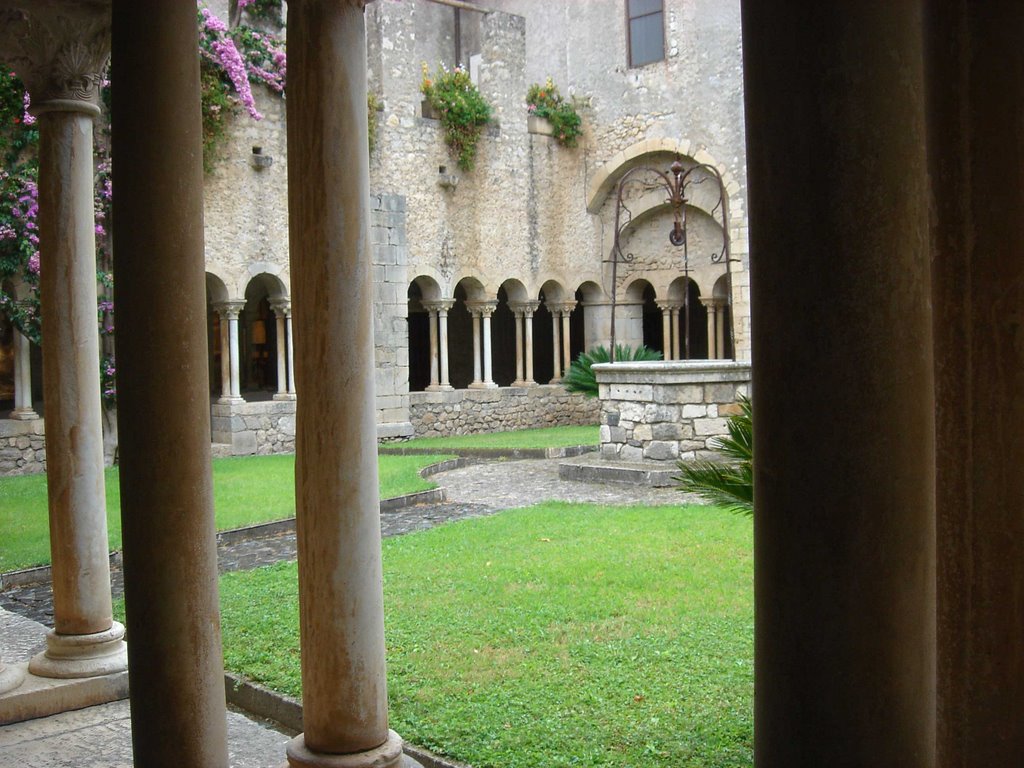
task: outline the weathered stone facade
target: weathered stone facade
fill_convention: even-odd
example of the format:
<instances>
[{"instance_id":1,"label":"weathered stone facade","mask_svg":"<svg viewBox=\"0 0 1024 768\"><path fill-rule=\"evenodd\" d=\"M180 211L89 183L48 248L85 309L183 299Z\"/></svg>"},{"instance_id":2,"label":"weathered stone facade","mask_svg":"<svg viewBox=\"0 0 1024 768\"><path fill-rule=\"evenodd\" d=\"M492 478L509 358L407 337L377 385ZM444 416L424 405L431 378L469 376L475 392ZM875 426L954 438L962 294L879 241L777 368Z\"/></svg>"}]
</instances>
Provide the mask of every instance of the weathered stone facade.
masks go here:
<instances>
[{"instance_id":1,"label":"weathered stone facade","mask_svg":"<svg viewBox=\"0 0 1024 768\"><path fill-rule=\"evenodd\" d=\"M533 387L509 387L486 389L414 393L410 395L410 414L416 436L424 437L514 430L528 428L594 424L599 415L599 404L597 400L569 393L560 385L542 385Z\"/></svg>"},{"instance_id":2,"label":"weathered stone facade","mask_svg":"<svg viewBox=\"0 0 1024 768\"><path fill-rule=\"evenodd\" d=\"M412 435L422 409L442 405L428 397L413 409L409 396L425 389L547 384L581 351L610 341L613 292L617 342L663 349L668 356L750 357L748 256L739 2L712 0L665 0L664 7L665 60L638 67L628 66L626 17L621 4L547 0L493 0L480 12L427 1L367 5L368 88L378 99L376 146L370 157L371 239L376 298L374 313L378 436L389 440ZM212 402L225 405L295 398L287 196L287 153L284 101L261 85L253 87L261 122L238 113L204 186L210 392ZM731 245L731 293L725 264L711 258L722 249L721 210L709 184L694 189L687 204L689 263L684 271L682 249L668 244L673 212L657 196L635 200L633 225L624 235L623 248L635 258L620 267L614 287L608 261L614 235L616 186L625 173L640 164L666 170L677 157L688 168L703 162L717 169L725 184ZM494 111L472 171L460 171L444 142L440 121L423 115L422 68L465 64ZM530 117L525 104L528 87L550 76L581 112L584 132L575 148L561 147L544 124ZM232 441L215 427L214 441L233 445L232 452L252 452L251 434L268 433L270 442L252 451L291 450L287 431L244 424L214 411L214 422L242 430ZM227 19L228 2L211 0L211 11ZM492 429L520 417L503 418L494 409ZM498 400L511 408L517 397Z\"/></svg>"},{"instance_id":3,"label":"weathered stone facade","mask_svg":"<svg viewBox=\"0 0 1024 768\"><path fill-rule=\"evenodd\" d=\"M665 362L599 364L594 366L601 405L600 449L602 457L627 461L653 460L668 461L715 458L714 439L728 435L726 416L739 413L738 398L749 394L750 364L741 362L713 361Z\"/></svg>"}]
</instances>

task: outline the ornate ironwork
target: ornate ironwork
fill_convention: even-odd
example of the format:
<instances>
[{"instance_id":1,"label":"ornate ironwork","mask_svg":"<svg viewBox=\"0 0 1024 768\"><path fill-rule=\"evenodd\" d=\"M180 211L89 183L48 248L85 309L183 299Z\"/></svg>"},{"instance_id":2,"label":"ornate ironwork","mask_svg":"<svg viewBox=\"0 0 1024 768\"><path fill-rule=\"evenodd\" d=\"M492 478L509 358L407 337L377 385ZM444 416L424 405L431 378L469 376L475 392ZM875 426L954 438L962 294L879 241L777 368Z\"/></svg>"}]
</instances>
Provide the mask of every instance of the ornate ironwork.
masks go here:
<instances>
[{"instance_id":1,"label":"ornate ironwork","mask_svg":"<svg viewBox=\"0 0 1024 768\"><path fill-rule=\"evenodd\" d=\"M690 187L713 181L717 184L718 199L710 212L711 218L721 217L722 244L721 251L711 253L710 263L724 263L727 277L727 300L730 343L735 356L735 345L730 247L728 224L728 199L721 174L714 166L704 163L695 164L687 169L684 165L678 155L667 172L646 166L637 166L627 171L619 181L616 198L615 233L610 262L612 266L611 289L612 304L610 361L615 363L615 318L617 303L619 263L629 264L635 261L635 254L622 250L622 234L633 222L633 213L628 203L651 192L663 191L667 193L666 201L673 213L673 225L669 233L669 243L683 249L683 274L685 282L683 301L683 318L686 359L690 356L689 341L690 312L689 291L689 260L686 209L688 201L686 194Z\"/></svg>"}]
</instances>

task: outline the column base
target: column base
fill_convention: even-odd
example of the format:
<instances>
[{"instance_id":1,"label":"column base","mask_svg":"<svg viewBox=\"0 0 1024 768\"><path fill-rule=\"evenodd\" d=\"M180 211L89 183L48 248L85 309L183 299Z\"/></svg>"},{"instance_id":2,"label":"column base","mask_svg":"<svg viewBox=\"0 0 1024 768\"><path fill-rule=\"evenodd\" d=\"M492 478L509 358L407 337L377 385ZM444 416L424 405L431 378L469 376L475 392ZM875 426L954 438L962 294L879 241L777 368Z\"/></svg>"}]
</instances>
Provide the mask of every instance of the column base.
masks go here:
<instances>
[{"instance_id":1,"label":"column base","mask_svg":"<svg viewBox=\"0 0 1024 768\"><path fill-rule=\"evenodd\" d=\"M39 414L30 408L18 408L11 411L10 418L13 420L37 420L40 418Z\"/></svg>"},{"instance_id":2,"label":"column base","mask_svg":"<svg viewBox=\"0 0 1024 768\"><path fill-rule=\"evenodd\" d=\"M217 404L223 404L227 405L244 403L246 401L240 397L222 396L217 400Z\"/></svg>"},{"instance_id":3,"label":"column base","mask_svg":"<svg viewBox=\"0 0 1024 768\"><path fill-rule=\"evenodd\" d=\"M482 389L486 388L486 384L481 381L475 381L467 385L467 388L472 389Z\"/></svg>"},{"instance_id":4,"label":"column base","mask_svg":"<svg viewBox=\"0 0 1024 768\"><path fill-rule=\"evenodd\" d=\"M292 401L296 400L296 395L293 393L277 393L271 398L275 401Z\"/></svg>"},{"instance_id":5,"label":"column base","mask_svg":"<svg viewBox=\"0 0 1024 768\"><path fill-rule=\"evenodd\" d=\"M287 743L286 749L287 762L282 768L422 768L418 763L402 753L403 739L390 729L385 743L373 749L357 753L339 754L317 753L305 746L304 734L300 734Z\"/></svg>"},{"instance_id":6,"label":"column base","mask_svg":"<svg viewBox=\"0 0 1024 768\"><path fill-rule=\"evenodd\" d=\"M511 386L516 387L524 387L535 386L536 384L535 382L523 379L521 380L516 380L512 382Z\"/></svg>"},{"instance_id":7,"label":"column base","mask_svg":"<svg viewBox=\"0 0 1024 768\"><path fill-rule=\"evenodd\" d=\"M25 673L24 669L0 663L0 696L16 689L21 685L25 677Z\"/></svg>"},{"instance_id":8,"label":"column base","mask_svg":"<svg viewBox=\"0 0 1024 768\"><path fill-rule=\"evenodd\" d=\"M47 633L45 651L33 657L29 664L29 672L40 677L68 679L113 674L127 669L127 647L124 641L124 626L114 621L110 629L97 633L77 635L58 634L53 630Z\"/></svg>"},{"instance_id":9,"label":"column base","mask_svg":"<svg viewBox=\"0 0 1024 768\"><path fill-rule=\"evenodd\" d=\"M483 383L482 388L487 389L494 389L499 387L495 382L491 381L487 381Z\"/></svg>"}]
</instances>

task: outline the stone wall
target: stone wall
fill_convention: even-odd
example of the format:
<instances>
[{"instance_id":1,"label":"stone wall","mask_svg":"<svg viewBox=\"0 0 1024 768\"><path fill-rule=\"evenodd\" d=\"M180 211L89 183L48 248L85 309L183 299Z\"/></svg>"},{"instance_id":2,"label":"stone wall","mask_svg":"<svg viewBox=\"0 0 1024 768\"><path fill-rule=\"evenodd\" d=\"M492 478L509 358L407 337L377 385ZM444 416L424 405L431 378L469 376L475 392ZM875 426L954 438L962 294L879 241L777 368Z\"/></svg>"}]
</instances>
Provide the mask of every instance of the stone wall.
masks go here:
<instances>
[{"instance_id":1,"label":"stone wall","mask_svg":"<svg viewBox=\"0 0 1024 768\"><path fill-rule=\"evenodd\" d=\"M371 244L373 264L375 298L374 302L375 382L378 438L408 437L413 431L409 418L409 358L407 321L408 313L408 248L406 238L406 198L399 195L376 194L371 196Z\"/></svg>"},{"instance_id":2,"label":"stone wall","mask_svg":"<svg viewBox=\"0 0 1024 768\"><path fill-rule=\"evenodd\" d=\"M725 361L685 361L670 362L598 364L594 368L599 386L601 456L626 461L655 460L668 461L715 458L714 439L728 434L725 417L739 413L738 397L749 394L750 363Z\"/></svg>"},{"instance_id":3,"label":"stone wall","mask_svg":"<svg viewBox=\"0 0 1024 768\"><path fill-rule=\"evenodd\" d=\"M428 392L415 392L410 394L410 418L417 437L493 432L542 427L595 424L599 415L599 404L597 400L569 393L561 385L539 385L530 387L509 387Z\"/></svg>"},{"instance_id":4,"label":"stone wall","mask_svg":"<svg viewBox=\"0 0 1024 768\"><path fill-rule=\"evenodd\" d=\"M46 471L45 451L44 422L43 419L23 420L0 420L0 476L28 474Z\"/></svg>"},{"instance_id":5,"label":"stone wall","mask_svg":"<svg viewBox=\"0 0 1024 768\"><path fill-rule=\"evenodd\" d=\"M260 455L293 453L295 448L296 400L266 401L223 404L215 403L211 410L212 439L215 446L215 455Z\"/></svg>"}]
</instances>

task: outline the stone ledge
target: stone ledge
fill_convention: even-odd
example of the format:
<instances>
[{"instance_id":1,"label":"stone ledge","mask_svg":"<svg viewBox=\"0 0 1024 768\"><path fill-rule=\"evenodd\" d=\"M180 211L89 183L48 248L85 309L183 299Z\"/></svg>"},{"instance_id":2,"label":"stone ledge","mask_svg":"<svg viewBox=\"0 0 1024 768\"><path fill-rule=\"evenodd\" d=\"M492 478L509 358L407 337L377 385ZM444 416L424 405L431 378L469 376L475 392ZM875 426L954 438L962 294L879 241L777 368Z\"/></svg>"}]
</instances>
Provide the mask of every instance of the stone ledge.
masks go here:
<instances>
[{"instance_id":1,"label":"stone ledge","mask_svg":"<svg viewBox=\"0 0 1024 768\"><path fill-rule=\"evenodd\" d=\"M653 461L641 463L616 461L602 461L588 457L584 461L564 462L559 464L559 479L575 481L637 485L645 485L653 487L670 487L676 484L672 477L679 471L673 462L657 462Z\"/></svg>"},{"instance_id":2,"label":"stone ledge","mask_svg":"<svg viewBox=\"0 0 1024 768\"><path fill-rule=\"evenodd\" d=\"M695 384L710 382L745 381L750 379L752 364L748 361L711 360L663 361L620 363L600 363L593 366L599 384L611 384L626 383L634 385L655 383L660 384L688 383Z\"/></svg>"},{"instance_id":3,"label":"stone ledge","mask_svg":"<svg viewBox=\"0 0 1024 768\"><path fill-rule=\"evenodd\" d=\"M124 699L128 697L128 672L124 672L88 678L66 679L41 678L26 672L24 680L20 686L0 697L0 725L15 723ZM28 662L9 665L10 667L27 670Z\"/></svg>"}]
</instances>

